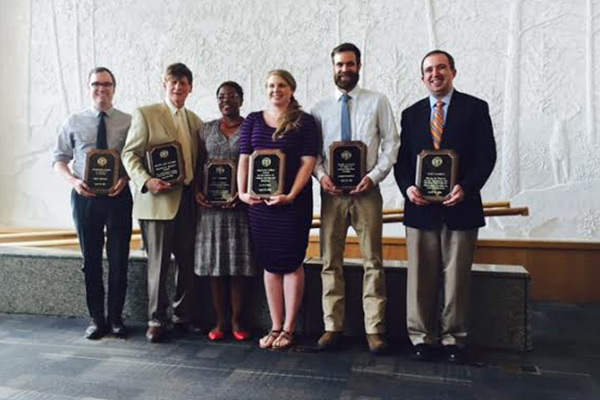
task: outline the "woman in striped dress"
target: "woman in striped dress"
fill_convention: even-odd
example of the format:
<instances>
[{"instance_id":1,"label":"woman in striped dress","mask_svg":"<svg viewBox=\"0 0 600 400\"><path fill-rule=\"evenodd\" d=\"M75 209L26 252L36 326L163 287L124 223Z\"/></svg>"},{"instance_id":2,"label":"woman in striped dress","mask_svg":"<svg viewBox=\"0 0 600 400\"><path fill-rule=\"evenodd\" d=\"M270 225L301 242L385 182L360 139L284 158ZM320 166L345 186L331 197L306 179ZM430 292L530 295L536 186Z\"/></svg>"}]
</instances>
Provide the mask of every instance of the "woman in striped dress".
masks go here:
<instances>
[{"instance_id":1,"label":"woman in striped dress","mask_svg":"<svg viewBox=\"0 0 600 400\"><path fill-rule=\"evenodd\" d=\"M261 348L285 349L293 345L293 333L304 290L304 270L303 266L312 216L312 195L311 174L316 161L318 146L316 124L313 117L303 111L294 97L296 82L291 74L283 69L269 72L266 85L270 106L265 110L249 114L241 129L240 156L238 167L238 177L239 199L249 205L250 236L255 258L264 271L265 288L272 324L271 331L259 341ZM250 154L259 149L280 149L285 155L284 193L264 199L250 195L247 186Z\"/></svg>"}]
</instances>

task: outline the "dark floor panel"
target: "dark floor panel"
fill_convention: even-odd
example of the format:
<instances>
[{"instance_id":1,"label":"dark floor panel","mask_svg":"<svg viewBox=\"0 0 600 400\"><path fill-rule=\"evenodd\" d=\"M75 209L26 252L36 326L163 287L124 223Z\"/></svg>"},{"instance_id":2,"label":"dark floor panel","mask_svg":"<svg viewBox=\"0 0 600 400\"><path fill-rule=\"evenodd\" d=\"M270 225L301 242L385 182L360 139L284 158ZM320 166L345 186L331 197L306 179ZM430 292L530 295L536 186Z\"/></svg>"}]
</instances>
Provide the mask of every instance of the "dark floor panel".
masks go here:
<instances>
[{"instance_id":1,"label":"dark floor panel","mask_svg":"<svg viewBox=\"0 0 600 400\"><path fill-rule=\"evenodd\" d=\"M451 365L441 360L428 364L408 359L409 348L402 344L393 344L391 355L375 356L368 353L363 340L347 341L342 351L324 353L316 352L314 338L298 337L299 346L291 351L281 352L260 350L255 343L238 343L229 339L221 343L211 343L204 336L172 335L168 343L150 344L144 340L144 325L133 326L128 340L108 337L94 343L81 337L88 322L81 319L10 315L0 315L0 400L85 400L274 399L293 400L297 399L376 400L380 399L541 400L600 400L600 306L583 306L564 304L536 304L534 315L534 351L526 353L478 350L471 365Z\"/></svg>"}]
</instances>

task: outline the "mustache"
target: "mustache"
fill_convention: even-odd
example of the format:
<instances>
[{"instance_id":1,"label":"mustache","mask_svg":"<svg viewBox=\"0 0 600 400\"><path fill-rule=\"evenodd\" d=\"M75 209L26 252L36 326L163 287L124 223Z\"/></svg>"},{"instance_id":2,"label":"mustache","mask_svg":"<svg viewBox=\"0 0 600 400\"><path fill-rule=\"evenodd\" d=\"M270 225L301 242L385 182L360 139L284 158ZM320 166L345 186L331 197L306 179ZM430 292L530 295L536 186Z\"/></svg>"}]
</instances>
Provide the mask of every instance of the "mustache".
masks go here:
<instances>
[{"instance_id":1,"label":"mustache","mask_svg":"<svg viewBox=\"0 0 600 400\"><path fill-rule=\"evenodd\" d=\"M337 86L343 89L347 89L355 86L358 81L360 76L358 72L348 71L343 71L345 72L340 71L334 75L334 80ZM343 78L350 78L347 80L343 80Z\"/></svg>"}]
</instances>

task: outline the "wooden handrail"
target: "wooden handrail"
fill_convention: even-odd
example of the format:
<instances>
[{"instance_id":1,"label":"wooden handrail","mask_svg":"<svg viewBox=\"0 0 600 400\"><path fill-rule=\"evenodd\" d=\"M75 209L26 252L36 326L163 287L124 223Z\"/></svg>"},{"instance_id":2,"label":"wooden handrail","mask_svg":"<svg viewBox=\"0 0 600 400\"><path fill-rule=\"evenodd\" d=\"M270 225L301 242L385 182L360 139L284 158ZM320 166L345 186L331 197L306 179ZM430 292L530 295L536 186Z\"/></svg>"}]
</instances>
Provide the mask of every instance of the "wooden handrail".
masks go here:
<instances>
[{"instance_id":1,"label":"wooden handrail","mask_svg":"<svg viewBox=\"0 0 600 400\"><path fill-rule=\"evenodd\" d=\"M513 208L484 208L484 216L488 217L505 216L529 216L529 210L527 207ZM401 222L404 220L404 216L402 214L398 215L390 215L384 213L383 218L383 223L392 223ZM316 220L313 219L313 223L311 224L311 228L319 228L321 225L320 219Z\"/></svg>"},{"instance_id":2,"label":"wooden handrail","mask_svg":"<svg viewBox=\"0 0 600 400\"><path fill-rule=\"evenodd\" d=\"M499 201L497 202L489 202L483 203L483 209L502 208L510 208L510 201ZM382 215L388 215L403 214L404 209L387 209L382 211ZM320 219L320 214L316 213L313 216L313 220Z\"/></svg>"},{"instance_id":3,"label":"wooden handrail","mask_svg":"<svg viewBox=\"0 0 600 400\"><path fill-rule=\"evenodd\" d=\"M12 233L6 233L0 234L0 247L18 246L35 247L68 246L77 246L78 242L77 235L75 230L44 230L36 231L34 230L29 232L20 231ZM493 203L484 203L484 215L487 217L510 216L529 216L529 211L528 207L510 208L510 202L497 202ZM383 210L383 223L395 223L404 221L403 210L399 209ZM132 235L132 243L139 243L141 240L141 233L139 228L134 228ZM320 215L314 213L311 228L318 228L321 226Z\"/></svg>"},{"instance_id":4,"label":"wooden handrail","mask_svg":"<svg viewBox=\"0 0 600 400\"><path fill-rule=\"evenodd\" d=\"M68 247L75 247L79 246L79 240L75 234L72 238L48 238L43 240L35 239L26 240L20 241L8 242L4 242L0 243L0 247ZM132 234L131 242L140 242L142 239L141 234Z\"/></svg>"}]
</instances>

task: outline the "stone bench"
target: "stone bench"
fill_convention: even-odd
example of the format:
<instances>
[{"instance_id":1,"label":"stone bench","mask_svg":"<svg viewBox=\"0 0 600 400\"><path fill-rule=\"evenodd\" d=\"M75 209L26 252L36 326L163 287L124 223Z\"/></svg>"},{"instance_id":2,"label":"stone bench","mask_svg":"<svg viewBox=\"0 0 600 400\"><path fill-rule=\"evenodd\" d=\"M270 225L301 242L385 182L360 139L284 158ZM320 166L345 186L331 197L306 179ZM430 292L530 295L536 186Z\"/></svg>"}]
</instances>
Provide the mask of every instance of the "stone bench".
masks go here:
<instances>
[{"instance_id":1,"label":"stone bench","mask_svg":"<svg viewBox=\"0 0 600 400\"><path fill-rule=\"evenodd\" d=\"M46 315L75 316L87 317L80 253L74 251L22 248L0 248L0 312ZM523 350L531 349L531 312L529 292L530 278L524 267L475 264L473 268L471 302L471 336L470 343L484 347ZM398 340L407 340L405 318L406 302L406 263L402 261L385 261L385 268L388 291L387 323L389 336ZM307 334L319 334L323 330L321 300L322 290L320 276L322 260L309 258L305 261L306 271L306 289L298 323L298 331ZM146 321L147 293L146 258L141 251L132 251L129 269L129 284L124 313L127 320ZM364 334L362 304L362 267L359 260L345 260L346 296L346 335L359 336ZM263 331L269 329L270 321L261 277L256 277L249 286L246 317L248 326L257 331ZM214 321L207 280L198 277L197 305L204 310L201 314L201 324L208 329ZM171 273L169 287L174 287Z\"/></svg>"}]
</instances>

